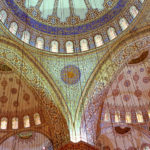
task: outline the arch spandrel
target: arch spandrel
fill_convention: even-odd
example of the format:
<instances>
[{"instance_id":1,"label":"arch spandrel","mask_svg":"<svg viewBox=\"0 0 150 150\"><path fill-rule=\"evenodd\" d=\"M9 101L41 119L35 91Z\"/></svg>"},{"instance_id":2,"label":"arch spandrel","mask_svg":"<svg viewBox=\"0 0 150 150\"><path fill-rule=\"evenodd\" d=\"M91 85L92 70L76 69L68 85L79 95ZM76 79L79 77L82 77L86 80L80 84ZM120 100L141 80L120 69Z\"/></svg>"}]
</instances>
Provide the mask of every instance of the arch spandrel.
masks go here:
<instances>
[{"instance_id":1,"label":"arch spandrel","mask_svg":"<svg viewBox=\"0 0 150 150\"><path fill-rule=\"evenodd\" d=\"M40 92L40 96L42 97L42 102L46 104L49 104L49 100L50 100L59 108L66 119L66 120L70 120L67 118L72 118L68 115L70 115L67 110L68 109L65 103L61 94L57 88L55 84L50 77L43 69L38 63L36 59L31 56L23 46L17 46L16 42L14 42L11 40L7 39L3 37L0 37L0 59L3 63L4 62L10 66L30 84L35 89Z\"/></svg>"},{"instance_id":2,"label":"arch spandrel","mask_svg":"<svg viewBox=\"0 0 150 150\"><path fill-rule=\"evenodd\" d=\"M94 110L89 110L89 105L94 106L99 112L100 114L101 110L100 107L103 105L100 99L100 95L102 96L101 98L104 98L107 93L107 88L119 70L121 70L131 59L140 54L144 51L149 49L150 45L150 41L149 30L145 29L141 31L138 31L134 34L129 34L121 41L123 42L119 42L113 46L111 50L104 56L103 61L101 61L96 68L91 76L87 85L80 100L80 105L78 108L82 108L83 105L84 109L80 110L78 109L76 115L76 119L80 119L77 117L82 115L81 128L85 125L83 125L85 114L86 113L94 113ZM99 99L99 104L93 104L92 101L94 99ZM83 135L84 133L84 129L80 129L83 130ZM92 125L93 127L96 125Z\"/></svg>"}]
</instances>

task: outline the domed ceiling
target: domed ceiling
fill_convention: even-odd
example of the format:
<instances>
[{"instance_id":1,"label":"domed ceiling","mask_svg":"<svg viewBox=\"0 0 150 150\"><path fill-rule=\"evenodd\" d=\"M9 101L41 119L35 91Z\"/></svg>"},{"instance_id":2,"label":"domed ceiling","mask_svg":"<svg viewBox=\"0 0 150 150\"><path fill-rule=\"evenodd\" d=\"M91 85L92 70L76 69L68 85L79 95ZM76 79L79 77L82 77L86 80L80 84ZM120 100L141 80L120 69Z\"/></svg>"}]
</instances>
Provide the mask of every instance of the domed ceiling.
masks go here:
<instances>
[{"instance_id":1,"label":"domed ceiling","mask_svg":"<svg viewBox=\"0 0 150 150\"><path fill-rule=\"evenodd\" d=\"M94 0L92 3L92 0L87 0L83 1L77 0L35 0L31 1L27 0L6 0L7 5L12 9L13 13L19 17L22 21L27 23L30 26L43 32L54 35L66 35L79 34L84 33L93 29L95 29L103 25L108 22L116 16L126 4L129 0ZM60 25L65 25L63 24L70 25L74 25L71 27L66 27ZM75 28L75 25L79 25L77 26Z\"/></svg>"},{"instance_id":2,"label":"domed ceiling","mask_svg":"<svg viewBox=\"0 0 150 150\"><path fill-rule=\"evenodd\" d=\"M24 42L33 46L40 49L44 49L48 51L62 53L73 53L85 51L97 48L105 44L118 37L118 35L128 28L138 15L143 7L144 0L131 0L133 1L125 0L62 0L5 0L0 1L0 19L5 26L15 35ZM5 12L1 12L2 10Z\"/></svg>"},{"instance_id":3,"label":"domed ceiling","mask_svg":"<svg viewBox=\"0 0 150 150\"><path fill-rule=\"evenodd\" d=\"M35 0L31 1L27 0L15 0L16 4L33 18L38 20L49 24L58 25L58 20L60 24L69 24L67 25L73 24L77 24L81 22L86 20L87 21L93 20L97 18L101 15L105 13L115 5L118 1L118 0L94 0L87 0L83 1L79 0Z\"/></svg>"}]
</instances>

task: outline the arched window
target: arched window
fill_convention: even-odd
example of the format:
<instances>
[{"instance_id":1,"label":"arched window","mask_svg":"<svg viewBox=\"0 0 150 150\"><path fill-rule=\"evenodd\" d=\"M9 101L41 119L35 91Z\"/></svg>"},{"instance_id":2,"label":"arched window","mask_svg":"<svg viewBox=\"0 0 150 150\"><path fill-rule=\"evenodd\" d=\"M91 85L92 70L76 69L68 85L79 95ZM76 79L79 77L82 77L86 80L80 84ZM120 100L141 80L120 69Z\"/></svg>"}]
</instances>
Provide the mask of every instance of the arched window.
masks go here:
<instances>
[{"instance_id":1,"label":"arched window","mask_svg":"<svg viewBox=\"0 0 150 150\"><path fill-rule=\"evenodd\" d=\"M59 46L57 41L52 41L51 44L51 51L54 52L58 52L58 46Z\"/></svg>"},{"instance_id":2,"label":"arched window","mask_svg":"<svg viewBox=\"0 0 150 150\"><path fill-rule=\"evenodd\" d=\"M103 40L101 35L96 35L94 38L95 43L96 47L101 47L99 46L103 45Z\"/></svg>"},{"instance_id":3,"label":"arched window","mask_svg":"<svg viewBox=\"0 0 150 150\"><path fill-rule=\"evenodd\" d=\"M16 22L12 22L10 25L9 31L13 34L16 35L18 28L18 26Z\"/></svg>"},{"instance_id":4,"label":"arched window","mask_svg":"<svg viewBox=\"0 0 150 150\"><path fill-rule=\"evenodd\" d=\"M8 119L6 117L2 117L4 118L1 118L1 129L7 129L7 125Z\"/></svg>"},{"instance_id":5,"label":"arched window","mask_svg":"<svg viewBox=\"0 0 150 150\"><path fill-rule=\"evenodd\" d=\"M148 146L146 146L142 149L145 150L150 150L150 147Z\"/></svg>"},{"instance_id":6,"label":"arched window","mask_svg":"<svg viewBox=\"0 0 150 150\"><path fill-rule=\"evenodd\" d=\"M73 53L74 52L73 49L73 43L74 42L68 41L66 43L66 52L69 53Z\"/></svg>"},{"instance_id":7,"label":"arched window","mask_svg":"<svg viewBox=\"0 0 150 150\"><path fill-rule=\"evenodd\" d=\"M143 112L139 111L137 112L136 113L137 121L140 123L144 122L142 113Z\"/></svg>"},{"instance_id":8,"label":"arched window","mask_svg":"<svg viewBox=\"0 0 150 150\"><path fill-rule=\"evenodd\" d=\"M143 1L145 0L140 0L141 3L145 2Z\"/></svg>"},{"instance_id":9,"label":"arched window","mask_svg":"<svg viewBox=\"0 0 150 150\"><path fill-rule=\"evenodd\" d=\"M41 123L40 117L39 113L35 113L34 115L34 119L35 125L40 125Z\"/></svg>"},{"instance_id":10,"label":"arched window","mask_svg":"<svg viewBox=\"0 0 150 150\"><path fill-rule=\"evenodd\" d=\"M22 37L22 39L21 40L26 43L29 43L30 37L30 33L28 31L24 31Z\"/></svg>"},{"instance_id":11,"label":"arched window","mask_svg":"<svg viewBox=\"0 0 150 150\"><path fill-rule=\"evenodd\" d=\"M148 115L150 120L150 110L148 110Z\"/></svg>"},{"instance_id":12,"label":"arched window","mask_svg":"<svg viewBox=\"0 0 150 150\"><path fill-rule=\"evenodd\" d=\"M7 15L6 11L4 10L3 9L0 13L0 20L4 23L6 21Z\"/></svg>"},{"instance_id":13,"label":"arched window","mask_svg":"<svg viewBox=\"0 0 150 150\"><path fill-rule=\"evenodd\" d=\"M110 27L107 31L108 36L110 40L112 40L117 37L117 35L114 28Z\"/></svg>"},{"instance_id":14,"label":"arched window","mask_svg":"<svg viewBox=\"0 0 150 150\"><path fill-rule=\"evenodd\" d=\"M126 117L125 115L126 123L131 123L131 113L130 112L126 112Z\"/></svg>"},{"instance_id":15,"label":"arched window","mask_svg":"<svg viewBox=\"0 0 150 150\"><path fill-rule=\"evenodd\" d=\"M109 112L105 112L104 121L108 121L106 122L110 121L110 113Z\"/></svg>"},{"instance_id":16,"label":"arched window","mask_svg":"<svg viewBox=\"0 0 150 150\"><path fill-rule=\"evenodd\" d=\"M36 41L36 48L43 49L44 47L44 39L42 37L38 37Z\"/></svg>"},{"instance_id":17,"label":"arched window","mask_svg":"<svg viewBox=\"0 0 150 150\"><path fill-rule=\"evenodd\" d=\"M136 7L135 6L131 6L129 11L130 11L131 16L134 18L138 15L138 11Z\"/></svg>"},{"instance_id":18,"label":"arched window","mask_svg":"<svg viewBox=\"0 0 150 150\"><path fill-rule=\"evenodd\" d=\"M125 18L121 18L119 22L121 29L124 31L129 25L126 19Z\"/></svg>"},{"instance_id":19,"label":"arched window","mask_svg":"<svg viewBox=\"0 0 150 150\"><path fill-rule=\"evenodd\" d=\"M18 129L18 118L17 117L13 117L12 120L12 129Z\"/></svg>"},{"instance_id":20,"label":"arched window","mask_svg":"<svg viewBox=\"0 0 150 150\"><path fill-rule=\"evenodd\" d=\"M121 112L117 111L115 113L115 121L116 123L120 122L120 113Z\"/></svg>"},{"instance_id":21,"label":"arched window","mask_svg":"<svg viewBox=\"0 0 150 150\"><path fill-rule=\"evenodd\" d=\"M25 129L26 128L30 127L30 122L28 114L27 116L24 116L23 118L24 124Z\"/></svg>"},{"instance_id":22,"label":"arched window","mask_svg":"<svg viewBox=\"0 0 150 150\"><path fill-rule=\"evenodd\" d=\"M80 42L81 51L85 51L89 50L88 43L89 42L85 39L82 39Z\"/></svg>"}]
</instances>

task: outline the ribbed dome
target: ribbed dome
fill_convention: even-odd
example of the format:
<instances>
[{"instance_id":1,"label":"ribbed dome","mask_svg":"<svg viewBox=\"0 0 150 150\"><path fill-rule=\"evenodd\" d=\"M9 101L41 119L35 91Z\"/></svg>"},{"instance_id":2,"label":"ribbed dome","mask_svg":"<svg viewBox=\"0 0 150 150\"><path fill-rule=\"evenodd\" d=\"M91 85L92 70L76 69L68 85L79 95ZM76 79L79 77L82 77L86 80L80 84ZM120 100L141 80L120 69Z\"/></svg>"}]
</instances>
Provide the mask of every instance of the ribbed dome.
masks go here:
<instances>
[{"instance_id":1,"label":"ribbed dome","mask_svg":"<svg viewBox=\"0 0 150 150\"><path fill-rule=\"evenodd\" d=\"M123 31L127 30L130 25L140 13L143 7L144 0L137 1L135 0L132 1L126 0L75 0L16 0L4 0L0 2L0 19L9 31L15 35L24 42L33 46L37 48L57 53L73 53L91 50L98 48L112 40L116 39Z\"/></svg>"},{"instance_id":2,"label":"ribbed dome","mask_svg":"<svg viewBox=\"0 0 150 150\"><path fill-rule=\"evenodd\" d=\"M28 1L30 0L25 0L24 6L28 9L34 8L33 14L31 14L36 16L36 12L40 10L41 16L43 19L47 19L49 15L50 16L55 15L59 18L60 18L60 21L63 22L67 21L67 18L73 15L79 16L81 20L82 19L85 19L88 11L88 9L96 9L99 11L103 10L104 8L103 3L104 5L104 0L84 0L80 1L82 0L43 0L40 2L37 1L39 0ZM112 4L111 2L110 5Z\"/></svg>"},{"instance_id":3,"label":"ribbed dome","mask_svg":"<svg viewBox=\"0 0 150 150\"><path fill-rule=\"evenodd\" d=\"M119 0L70 0L31 0L33 1L27 0L6 0L6 2L14 6L20 11L18 12L22 11L29 16L39 22L41 22L50 25L61 26L65 24L68 26L73 25L85 24L96 19L105 14L115 6L119 1ZM118 8L119 8L123 6L118 6ZM124 7L124 1L122 4L123 4Z\"/></svg>"}]
</instances>

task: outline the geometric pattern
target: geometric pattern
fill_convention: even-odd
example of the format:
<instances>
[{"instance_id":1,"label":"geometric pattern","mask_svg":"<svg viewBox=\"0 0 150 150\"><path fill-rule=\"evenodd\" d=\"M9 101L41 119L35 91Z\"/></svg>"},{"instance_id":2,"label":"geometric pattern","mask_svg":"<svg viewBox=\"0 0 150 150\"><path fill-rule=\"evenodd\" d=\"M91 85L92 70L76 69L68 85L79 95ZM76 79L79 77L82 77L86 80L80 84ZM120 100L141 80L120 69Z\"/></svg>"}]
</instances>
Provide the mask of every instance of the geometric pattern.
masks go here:
<instances>
[{"instance_id":1,"label":"geometric pattern","mask_svg":"<svg viewBox=\"0 0 150 150\"><path fill-rule=\"evenodd\" d=\"M61 78L66 84L70 84L71 85L77 83L80 79L81 74L79 68L74 65L69 65L65 67L64 67L61 72Z\"/></svg>"}]
</instances>

